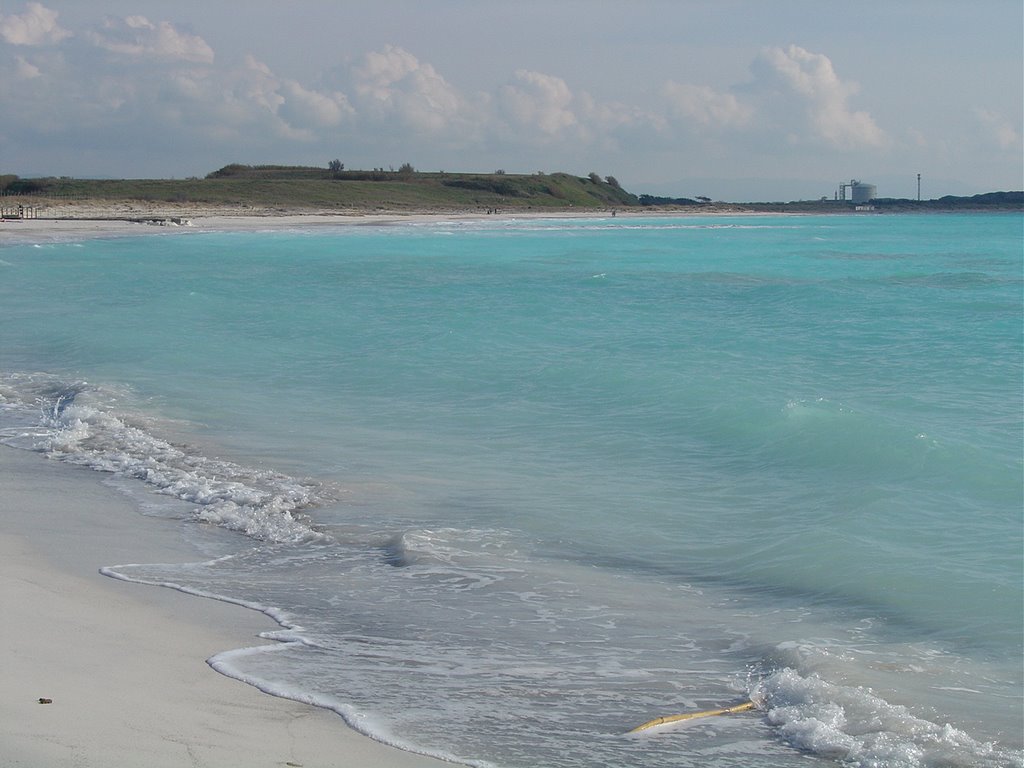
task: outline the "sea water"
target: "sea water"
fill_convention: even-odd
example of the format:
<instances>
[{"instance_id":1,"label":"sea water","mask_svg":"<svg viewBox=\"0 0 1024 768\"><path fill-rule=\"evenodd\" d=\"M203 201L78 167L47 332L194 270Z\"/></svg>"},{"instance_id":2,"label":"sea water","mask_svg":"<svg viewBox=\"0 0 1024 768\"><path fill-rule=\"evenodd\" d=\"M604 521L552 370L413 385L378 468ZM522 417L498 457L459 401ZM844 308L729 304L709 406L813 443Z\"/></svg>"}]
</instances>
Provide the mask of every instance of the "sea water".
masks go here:
<instances>
[{"instance_id":1,"label":"sea water","mask_svg":"<svg viewBox=\"0 0 1024 768\"><path fill-rule=\"evenodd\" d=\"M7 238L0 252L0 418L4 442L97 470L138 501L141 513L175 519L201 555L191 564L108 564L107 575L169 586L262 609L282 624L256 647L224 651L210 663L269 692L333 708L353 727L389 743L473 765L511 768L605 766L1020 766L1022 759L1022 218L1018 215L966 214L482 220L262 231L180 232L102 239ZM655 717L736 704L750 698L758 709L629 735L629 729Z\"/></svg>"}]
</instances>

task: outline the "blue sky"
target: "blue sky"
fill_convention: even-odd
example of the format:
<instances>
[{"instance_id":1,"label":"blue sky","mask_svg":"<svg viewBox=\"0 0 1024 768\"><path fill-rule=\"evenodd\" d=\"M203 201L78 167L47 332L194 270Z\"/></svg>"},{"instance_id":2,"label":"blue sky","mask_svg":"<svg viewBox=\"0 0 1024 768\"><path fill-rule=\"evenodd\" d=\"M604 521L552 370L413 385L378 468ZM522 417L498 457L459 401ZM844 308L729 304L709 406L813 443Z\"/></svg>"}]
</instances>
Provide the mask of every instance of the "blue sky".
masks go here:
<instances>
[{"instance_id":1,"label":"blue sky","mask_svg":"<svg viewBox=\"0 0 1024 768\"><path fill-rule=\"evenodd\" d=\"M89 177L199 177L229 162L325 165L336 157L349 168L396 167L408 161L420 170L596 173L615 176L630 191L731 200L791 200L833 195L840 181L857 178L877 185L881 196L914 197L920 172L923 197L1023 188L1024 5L1018 0L893 0L883 3L783 0L348 0L92 0L0 1L0 173Z\"/></svg>"}]
</instances>

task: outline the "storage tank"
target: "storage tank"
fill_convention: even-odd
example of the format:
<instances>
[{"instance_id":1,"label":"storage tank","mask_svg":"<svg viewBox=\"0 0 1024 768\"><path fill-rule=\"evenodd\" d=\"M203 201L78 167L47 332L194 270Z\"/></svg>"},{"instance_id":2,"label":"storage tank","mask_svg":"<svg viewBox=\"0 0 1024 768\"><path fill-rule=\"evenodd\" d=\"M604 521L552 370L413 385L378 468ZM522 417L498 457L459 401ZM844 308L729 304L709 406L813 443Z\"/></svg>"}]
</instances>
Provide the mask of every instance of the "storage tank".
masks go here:
<instances>
[{"instance_id":1,"label":"storage tank","mask_svg":"<svg viewBox=\"0 0 1024 768\"><path fill-rule=\"evenodd\" d=\"M853 181L851 185L851 198L854 203L865 203L874 199L877 195L876 185L864 183L857 181Z\"/></svg>"}]
</instances>

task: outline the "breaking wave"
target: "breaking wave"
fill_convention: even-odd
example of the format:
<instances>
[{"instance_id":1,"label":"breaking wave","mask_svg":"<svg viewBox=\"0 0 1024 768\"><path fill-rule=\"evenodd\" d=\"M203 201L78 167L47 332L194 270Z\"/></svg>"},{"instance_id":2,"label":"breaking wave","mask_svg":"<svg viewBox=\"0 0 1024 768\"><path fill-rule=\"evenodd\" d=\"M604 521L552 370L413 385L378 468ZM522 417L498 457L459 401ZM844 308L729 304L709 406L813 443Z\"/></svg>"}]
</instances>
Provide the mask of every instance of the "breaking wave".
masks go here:
<instances>
[{"instance_id":1,"label":"breaking wave","mask_svg":"<svg viewBox=\"0 0 1024 768\"><path fill-rule=\"evenodd\" d=\"M9 375L0 380L0 403L10 424L2 432L4 443L38 451L54 459L139 481L153 491L194 505L193 514L197 520L237 531L255 539L276 542L298 542L322 537L302 511L330 500L321 484L204 455L201 451L173 443L157 435L159 420L121 404L130 394L80 381L63 381L47 374Z\"/></svg>"}]
</instances>

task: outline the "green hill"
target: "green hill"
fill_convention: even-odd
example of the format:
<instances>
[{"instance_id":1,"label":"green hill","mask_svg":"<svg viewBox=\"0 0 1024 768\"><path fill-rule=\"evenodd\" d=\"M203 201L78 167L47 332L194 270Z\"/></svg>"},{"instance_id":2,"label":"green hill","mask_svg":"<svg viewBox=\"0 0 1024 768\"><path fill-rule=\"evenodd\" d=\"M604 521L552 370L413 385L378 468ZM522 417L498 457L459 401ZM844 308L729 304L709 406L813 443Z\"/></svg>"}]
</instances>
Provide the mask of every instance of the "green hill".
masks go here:
<instances>
[{"instance_id":1,"label":"green hill","mask_svg":"<svg viewBox=\"0 0 1024 768\"><path fill-rule=\"evenodd\" d=\"M201 178L178 179L76 179L67 177L23 178L0 174L0 195L21 198L15 202L45 206L48 201L136 202L158 204L226 206L270 212L417 212L598 210L625 207L649 210L699 212L837 213L857 210L854 202L829 200L789 202L714 203L708 199L667 198L627 193L612 176L602 178L595 173L582 177L565 173L535 174L420 172L408 164L395 169L343 170L336 160L330 168L303 166L229 164ZM877 212L986 211L1024 210L1024 192L1012 191L962 197L947 196L933 200L873 199L870 207Z\"/></svg>"},{"instance_id":2,"label":"green hill","mask_svg":"<svg viewBox=\"0 0 1024 768\"><path fill-rule=\"evenodd\" d=\"M125 179L117 180L54 178L20 179L12 176L0 177L0 189L6 195L87 200L130 200L161 202L327 210L374 209L397 211L488 209L594 209L638 205L638 198L622 189L612 176L602 180L595 172L584 178L564 173L522 175L499 172L488 174L419 172L406 165L398 170L349 171L297 166L254 166L231 164L200 179Z\"/></svg>"}]
</instances>

